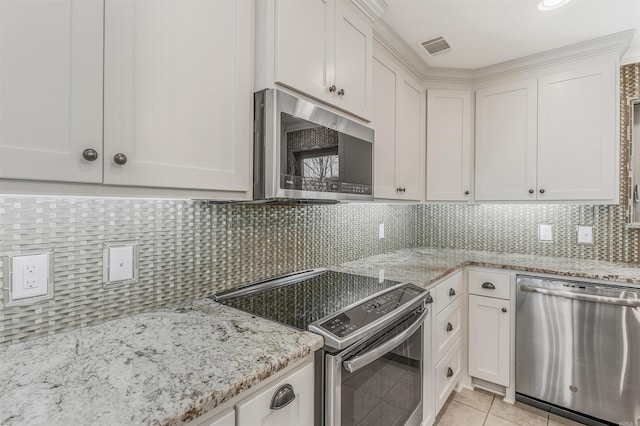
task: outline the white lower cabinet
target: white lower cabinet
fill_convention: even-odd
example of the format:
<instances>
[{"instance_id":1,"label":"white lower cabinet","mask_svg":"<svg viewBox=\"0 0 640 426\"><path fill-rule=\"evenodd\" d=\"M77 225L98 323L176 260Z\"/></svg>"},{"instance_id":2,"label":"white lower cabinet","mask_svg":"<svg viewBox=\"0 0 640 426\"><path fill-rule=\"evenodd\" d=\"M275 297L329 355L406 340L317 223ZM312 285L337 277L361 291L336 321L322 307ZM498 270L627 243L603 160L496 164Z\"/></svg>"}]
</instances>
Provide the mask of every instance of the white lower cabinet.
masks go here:
<instances>
[{"instance_id":1,"label":"white lower cabinet","mask_svg":"<svg viewBox=\"0 0 640 426\"><path fill-rule=\"evenodd\" d=\"M430 390L426 395L425 408L431 408L431 412L425 409L424 424L428 425L432 424L436 416L451 393L458 384L462 375L463 357L464 312L463 298L464 286L464 276L462 271L458 271L438 283L431 293L434 297L432 326L431 333L431 346L430 350L431 360L429 377L425 373L425 380L430 380Z\"/></svg>"},{"instance_id":2,"label":"white lower cabinet","mask_svg":"<svg viewBox=\"0 0 640 426\"><path fill-rule=\"evenodd\" d=\"M313 364L309 364L240 403L236 405L236 426L253 426L257 425L268 426L313 426L314 422L314 371ZM272 403L275 403L279 395L284 399L281 408L271 409ZM286 404L289 395L295 398Z\"/></svg>"},{"instance_id":3,"label":"white lower cabinet","mask_svg":"<svg viewBox=\"0 0 640 426\"><path fill-rule=\"evenodd\" d=\"M436 412L439 412L442 407L457 384L461 370L461 341L459 340L435 367L435 382Z\"/></svg>"},{"instance_id":4,"label":"white lower cabinet","mask_svg":"<svg viewBox=\"0 0 640 426\"><path fill-rule=\"evenodd\" d=\"M434 333L435 337L435 343L433 346L433 359L442 359L447 352L459 339L462 333L462 322L461 318L462 314L462 300L459 298L448 306L441 312L436 315Z\"/></svg>"},{"instance_id":5,"label":"white lower cabinet","mask_svg":"<svg viewBox=\"0 0 640 426\"><path fill-rule=\"evenodd\" d=\"M209 420L198 423L198 426L235 426L235 411L231 408L229 408Z\"/></svg>"},{"instance_id":6,"label":"white lower cabinet","mask_svg":"<svg viewBox=\"0 0 640 426\"><path fill-rule=\"evenodd\" d=\"M469 374L473 377L479 378L499 385L508 386L510 369L509 354L510 318L508 311L510 303L506 300L473 295L469 295Z\"/></svg>"},{"instance_id":7,"label":"white lower cabinet","mask_svg":"<svg viewBox=\"0 0 640 426\"><path fill-rule=\"evenodd\" d=\"M483 271L469 271L469 307L469 375L475 378L506 387L511 387L511 321L512 316L510 303L511 283L510 275Z\"/></svg>"},{"instance_id":8,"label":"white lower cabinet","mask_svg":"<svg viewBox=\"0 0 640 426\"><path fill-rule=\"evenodd\" d=\"M314 371L313 353L304 360L278 373L253 387L245 392L249 395L243 393L189 422L187 426L314 426Z\"/></svg>"}]
</instances>

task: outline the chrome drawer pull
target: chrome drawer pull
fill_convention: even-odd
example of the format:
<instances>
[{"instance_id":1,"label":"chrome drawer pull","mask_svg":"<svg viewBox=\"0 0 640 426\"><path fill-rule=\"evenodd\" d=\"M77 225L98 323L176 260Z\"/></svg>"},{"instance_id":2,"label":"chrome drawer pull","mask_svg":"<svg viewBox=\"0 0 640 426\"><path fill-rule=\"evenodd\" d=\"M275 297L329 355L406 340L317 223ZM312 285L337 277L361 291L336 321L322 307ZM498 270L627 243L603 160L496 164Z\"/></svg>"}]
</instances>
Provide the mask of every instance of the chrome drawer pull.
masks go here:
<instances>
[{"instance_id":1,"label":"chrome drawer pull","mask_svg":"<svg viewBox=\"0 0 640 426\"><path fill-rule=\"evenodd\" d=\"M454 374L454 373L451 367L450 366L447 370L447 372L446 377L449 378L453 376Z\"/></svg>"},{"instance_id":2,"label":"chrome drawer pull","mask_svg":"<svg viewBox=\"0 0 640 426\"><path fill-rule=\"evenodd\" d=\"M495 290L495 285L493 283L489 282L484 282L481 287L484 289Z\"/></svg>"},{"instance_id":3,"label":"chrome drawer pull","mask_svg":"<svg viewBox=\"0 0 640 426\"><path fill-rule=\"evenodd\" d=\"M455 296L456 294L455 290L452 288L450 288L449 292L449 296Z\"/></svg>"},{"instance_id":4,"label":"chrome drawer pull","mask_svg":"<svg viewBox=\"0 0 640 426\"><path fill-rule=\"evenodd\" d=\"M451 323L450 322L447 324L446 331L448 332L453 331L453 327Z\"/></svg>"},{"instance_id":5,"label":"chrome drawer pull","mask_svg":"<svg viewBox=\"0 0 640 426\"><path fill-rule=\"evenodd\" d=\"M274 410L278 410L284 408L294 400L296 396L293 387L289 384L284 384L277 390L272 398L270 408Z\"/></svg>"}]
</instances>

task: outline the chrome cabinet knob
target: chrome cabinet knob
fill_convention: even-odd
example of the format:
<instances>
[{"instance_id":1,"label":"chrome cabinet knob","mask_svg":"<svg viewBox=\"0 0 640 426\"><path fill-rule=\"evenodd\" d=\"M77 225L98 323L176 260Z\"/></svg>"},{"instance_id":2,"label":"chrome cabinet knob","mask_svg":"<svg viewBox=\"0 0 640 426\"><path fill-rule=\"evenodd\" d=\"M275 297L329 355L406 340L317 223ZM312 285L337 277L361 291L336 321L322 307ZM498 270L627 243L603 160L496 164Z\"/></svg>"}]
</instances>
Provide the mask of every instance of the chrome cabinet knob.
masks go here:
<instances>
[{"instance_id":1,"label":"chrome cabinet knob","mask_svg":"<svg viewBox=\"0 0 640 426\"><path fill-rule=\"evenodd\" d=\"M448 367L446 375L447 379L448 378L452 377L454 373L451 367Z\"/></svg>"},{"instance_id":2,"label":"chrome cabinet knob","mask_svg":"<svg viewBox=\"0 0 640 426\"><path fill-rule=\"evenodd\" d=\"M452 288L450 288L449 292L449 296L455 296L456 294L455 290Z\"/></svg>"},{"instance_id":3,"label":"chrome cabinet knob","mask_svg":"<svg viewBox=\"0 0 640 426\"><path fill-rule=\"evenodd\" d=\"M533 194L535 191L532 189L530 189L528 190L529 194Z\"/></svg>"},{"instance_id":4,"label":"chrome cabinet knob","mask_svg":"<svg viewBox=\"0 0 640 426\"><path fill-rule=\"evenodd\" d=\"M92 162L98 159L98 154L96 150L89 148L84 150L82 154L83 158L87 161Z\"/></svg>"},{"instance_id":5,"label":"chrome cabinet knob","mask_svg":"<svg viewBox=\"0 0 640 426\"><path fill-rule=\"evenodd\" d=\"M447 324L446 331L448 332L453 331L453 326L450 322Z\"/></svg>"},{"instance_id":6,"label":"chrome cabinet knob","mask_svg":"<svg viewBox=\"0 0 640 426\"><path fill-rule=\"evenodd\" d=\"M507 312L507 308L502 308L502 312L505 313Z\"/></svg>"},{"instance_id":7,"label":"chrome cabinet knob","mask_svg":"<svg viewBox=\"0 0 640 426\"><path fill-rule=\"evenodd\" d=\"M331 85L328 89L330 93L335 93L337 89L338 88L334 85Z\"/></svg>"},{"instance_id":8,"label":"chrome cabinet knob","mask_svg":"<svg viewBox=\"0 0 640 426\"><path fill-rule=\"evenodd\" d=\"M127 158L125 154L121 153L118 153L114 155L113 160L115 164L120 165L124 165L126 164L128 159Z\"/></svg>"},{"instance_id":9,"label":"chrome cabinet knob","mask_svg":"<svg viewBox=\"0 0 640 426\"><path fill-rule=\"evenodd\" d=\"M469 192L468 190L464 192L465 195L469 195L470 194L470 190Z\"/></svg>"},{"instance_id":10,"label":"chrome cabinet knob","mask_svg":"<svg viewBox=\"0 0 640 426\"><path fill-rule=\"evenodd\" d=\"M407 189L403 187L399 187L395 190L398 192L400 192L404 193L406 190Z\"/></svg>"},{"instance_id":11,"label":"chrome cabinet knob","mask_svg":"<svg viewBox=\"0 0 640 426\"><path fill-rule=\"evenodd\" d=\"M485 282L480 286L484 289L495 290L495 285L493 283L489 282Z\"/></svg>"},{"instance_id":12,"label":"chrome cabinet knob","mask_svg":"<svg viewBox=\"0 0 640 426\"><path fill-rule=\"evenodd\" d=\"M344 96L345 92L344 89L341 89L336 93L340 96Z\"/></svg>"},{"instance_id":13,"label":"chrome cabinet knob","mask_svg":"<svg viewBox=\"0 0 640 426\"><path fill-rule=\"evenodd\" d=\"M545 191L544 189L540 189L539 191L542 195L543 193L544 195Z\"/></svg>"}]
</instances>

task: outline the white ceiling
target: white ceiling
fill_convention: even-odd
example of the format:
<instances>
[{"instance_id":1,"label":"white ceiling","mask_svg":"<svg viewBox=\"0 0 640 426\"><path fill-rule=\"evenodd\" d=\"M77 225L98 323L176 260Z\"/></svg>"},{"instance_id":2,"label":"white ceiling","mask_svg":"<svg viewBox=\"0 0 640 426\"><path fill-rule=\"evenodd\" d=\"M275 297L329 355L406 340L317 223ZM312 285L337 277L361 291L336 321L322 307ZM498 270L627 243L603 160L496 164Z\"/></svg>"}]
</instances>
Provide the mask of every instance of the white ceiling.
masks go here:
<instances>
[{"instance_id":1,"label":"white ceiling","mask_svg":"<svg viewBox=\"0 0 640 426\"><path fill-rule=\"evenodd\" d=\"M636 52L640 47L640 0L573 0L567 5L556 10L543 12L537 9L539 0L385 0L389 7L382 18L419 54L430 67L442 67L474 69L573 44L630 29L637 29L628 52ZM420 46L420 42L442 34L452 47L448 53L431 56Z\"/></svg>"}]
</instances>

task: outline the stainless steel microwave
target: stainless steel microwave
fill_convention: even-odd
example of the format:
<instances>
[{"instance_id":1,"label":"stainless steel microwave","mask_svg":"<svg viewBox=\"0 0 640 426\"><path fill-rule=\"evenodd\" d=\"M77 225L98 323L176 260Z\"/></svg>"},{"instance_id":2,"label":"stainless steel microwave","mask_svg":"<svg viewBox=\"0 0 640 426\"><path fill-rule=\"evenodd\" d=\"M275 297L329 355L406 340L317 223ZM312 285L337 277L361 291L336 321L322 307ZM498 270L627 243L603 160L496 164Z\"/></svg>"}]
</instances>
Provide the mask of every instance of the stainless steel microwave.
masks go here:
<instances>
[{"instance_id":1,"label":"stainless steel microwave","mask_svg":"<svg viewBox=\"0 0 640 426\"><path fill-rule=\"evenodd\" d=\"M335 202L343 200L373 201L373 152L374 130L329 111L311 102L276 89L267 89L255 93L254 116L254 183L253 187L254 201L264 201L293 200L315 202Z\"/></svg>"}]
</instances>

